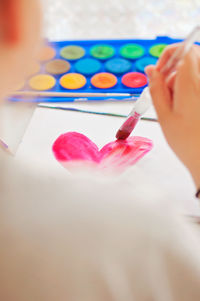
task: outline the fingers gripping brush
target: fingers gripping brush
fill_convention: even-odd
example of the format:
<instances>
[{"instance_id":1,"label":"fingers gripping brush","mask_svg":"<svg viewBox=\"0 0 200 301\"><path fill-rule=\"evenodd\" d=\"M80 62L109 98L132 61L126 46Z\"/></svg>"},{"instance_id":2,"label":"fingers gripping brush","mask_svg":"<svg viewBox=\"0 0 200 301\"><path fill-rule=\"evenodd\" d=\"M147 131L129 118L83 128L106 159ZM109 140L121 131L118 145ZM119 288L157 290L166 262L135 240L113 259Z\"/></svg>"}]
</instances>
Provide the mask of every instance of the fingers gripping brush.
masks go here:
<instances>
[{"instance_id":1,"label":"fingers gripping brush","mask_svg":"<svg viewBox=\"0 0 200 301\"><path fill-rule=\"evenodd\" d=\"M133 109L129 115L126 120L117 132L116 137L119 140L124 140L128 138L134 129L136 125L144 113L148 110L151 105L151 98L150 94L149 89L147 86L143 91L139 99L137 100L135 105ZM168 76L173 72L176 70L177 66L179 63L189 51L196 40L200 35L200 26L196 26L193 30L188 36L183 43L180 43L180 45L169 59L166 64L161 70L160 72L166 76Z\"/></svg>"}]
</instances>

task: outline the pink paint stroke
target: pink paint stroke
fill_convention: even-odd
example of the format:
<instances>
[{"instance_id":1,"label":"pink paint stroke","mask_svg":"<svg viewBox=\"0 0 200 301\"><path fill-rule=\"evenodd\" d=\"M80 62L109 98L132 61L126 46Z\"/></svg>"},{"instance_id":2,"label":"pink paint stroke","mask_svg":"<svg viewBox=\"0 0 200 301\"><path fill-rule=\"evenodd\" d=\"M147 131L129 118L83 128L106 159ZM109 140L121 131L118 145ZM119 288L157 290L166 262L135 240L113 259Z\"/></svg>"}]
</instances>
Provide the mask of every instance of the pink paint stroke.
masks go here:
<instances>
[{"instance_id":1,"label":"pink paint stroke","mask_svg":"<svg viewBox=\"0 0 200 301\"><path fill-rule=\"evenodd\" d=\"M97 146L90 139L82 134L74 132L69 132L58 137L58 139L54 142L52 150L56 158L63 166L67 168L68 164L80 162L86 165L92 165L104 170L106 169L117 170L123 171L130 166L134 165L137 162L146 154L152 149L153 145L152 141L146 138L140 137L130 137L125 140L117 140L113 142L107 143L100 151Z\"/></svg>"}]
</instances>

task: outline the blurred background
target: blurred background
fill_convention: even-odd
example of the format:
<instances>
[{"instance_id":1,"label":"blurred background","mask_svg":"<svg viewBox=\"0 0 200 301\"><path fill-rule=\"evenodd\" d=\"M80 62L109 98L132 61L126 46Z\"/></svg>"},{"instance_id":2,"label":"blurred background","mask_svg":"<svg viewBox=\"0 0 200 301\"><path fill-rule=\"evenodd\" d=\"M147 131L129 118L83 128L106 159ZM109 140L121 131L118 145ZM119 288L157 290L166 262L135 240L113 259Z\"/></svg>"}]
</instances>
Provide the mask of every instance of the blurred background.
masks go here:
<instances>
[{"instance_id":1,"label":"blurred background","mask_svg":"<svg viewBox=\"0 0 200 301\"><path fill-rule=\"evenodd\" d=\"M148 37L152 38L158 35L168 35L174 37L185 37L190 30L197 24L200 23L200 0L55 0L42 0L44 5L45 25L44 29L45 31L44 36L52 40L79 39L123 38L133 38L137 37L144 38Z\"/></svg>"}]
</instances>

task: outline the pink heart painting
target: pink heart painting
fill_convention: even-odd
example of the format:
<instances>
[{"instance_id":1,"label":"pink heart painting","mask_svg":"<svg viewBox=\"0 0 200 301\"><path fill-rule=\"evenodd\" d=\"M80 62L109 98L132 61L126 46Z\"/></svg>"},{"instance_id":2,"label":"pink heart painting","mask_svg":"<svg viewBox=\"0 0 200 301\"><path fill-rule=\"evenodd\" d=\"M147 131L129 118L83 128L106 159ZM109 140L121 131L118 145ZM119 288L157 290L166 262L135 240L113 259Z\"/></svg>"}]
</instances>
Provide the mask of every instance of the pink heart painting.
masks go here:
<instances>
[{"instance_id":1,"label":"pink heart painting","mask_svg":"<svg viewBox=\"0 0 200 301\"><path fill-rule=\"evenodd\" d=\"M92 142L89 138L82 134L75 132L68 132L58 137L58 138L54 143L52 149L56 159L66 168L70 169L74 166L83 166L94 167L103 170L112 170L123 171L129 167L133 165L152 149L153 145L152 141L146 138L134 136L129 138L125 140L117 140L113 142L107 143L100 151L96 144Z\"/></svg>"}]
</instances>

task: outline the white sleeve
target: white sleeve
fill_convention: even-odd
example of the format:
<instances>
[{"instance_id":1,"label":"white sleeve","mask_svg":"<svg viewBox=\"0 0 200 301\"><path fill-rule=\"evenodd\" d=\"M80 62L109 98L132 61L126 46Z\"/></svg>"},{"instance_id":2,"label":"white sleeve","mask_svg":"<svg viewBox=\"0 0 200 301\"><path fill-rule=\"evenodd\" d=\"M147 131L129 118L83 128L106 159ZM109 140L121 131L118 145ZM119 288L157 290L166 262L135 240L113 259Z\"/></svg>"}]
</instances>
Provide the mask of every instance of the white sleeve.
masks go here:
<instances>
[{"instance_id":1,"label":"white sleeve","mask_svg":"<svg viewBox=\"0 0 200 301\"><path fill-rule=\"evenodd\" d=\"M142 202L124 186L122 182L113 180L106 181L84 176L78 179L72 179L54 174L33 173L26 169L21 169L11 164L11 168L4 169L4 176L0 184L1 197L0 224L0 300L31 301L125 301L200 301L200 246L198 236L195 229L177 216L149 200Z\"/></svg>"}]
</instances>

